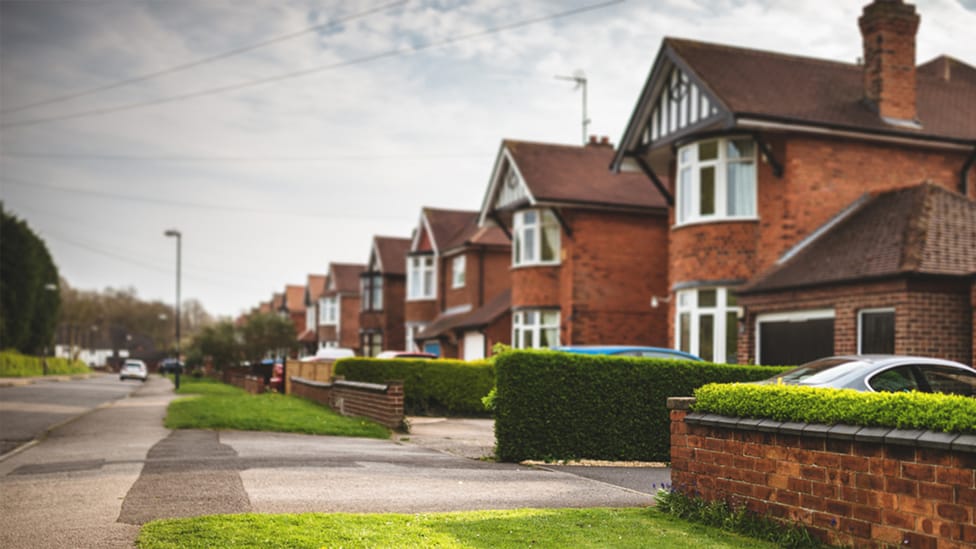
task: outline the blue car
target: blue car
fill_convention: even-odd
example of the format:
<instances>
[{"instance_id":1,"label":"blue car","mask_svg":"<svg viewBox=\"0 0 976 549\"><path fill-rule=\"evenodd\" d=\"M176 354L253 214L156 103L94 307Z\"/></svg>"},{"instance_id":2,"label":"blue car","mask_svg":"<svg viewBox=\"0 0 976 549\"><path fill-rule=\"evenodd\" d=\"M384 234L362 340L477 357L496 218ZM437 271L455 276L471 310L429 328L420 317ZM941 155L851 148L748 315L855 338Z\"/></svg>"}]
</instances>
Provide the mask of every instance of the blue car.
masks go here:
<instances>
[{"instance_id":1,"label":"blue car","mask_svg":"<svg viewBox=\"0 0 976 549\"><path fill-rule=\"evenodd\" d=\"M581 345L577 346L566 346L556 347L551 350L574 353L596 355L605 355L652 358L664 358L680 360L700 361L704 360L695 355L674 349L657 347L624 345Z\"/></svg>"}]
</instances>

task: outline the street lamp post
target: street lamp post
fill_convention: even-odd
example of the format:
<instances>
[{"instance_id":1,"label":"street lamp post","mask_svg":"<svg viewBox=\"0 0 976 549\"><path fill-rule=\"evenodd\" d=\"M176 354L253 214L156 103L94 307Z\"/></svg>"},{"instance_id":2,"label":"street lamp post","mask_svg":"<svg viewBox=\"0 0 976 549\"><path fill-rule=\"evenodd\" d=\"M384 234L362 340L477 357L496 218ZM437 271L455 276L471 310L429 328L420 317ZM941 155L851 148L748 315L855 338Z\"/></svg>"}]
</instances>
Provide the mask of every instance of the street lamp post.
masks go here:
<instances>
[{"instance_id":1,"label":"street lamp post","mask_svg":"<svg viewBox=\"0 0 976 549\"><path fill-rule=\"evenodd\" d=\"M176 318L175 327L176 342L175 340L177 366L175 370L175 388L179 390L181 369L180 355L180 327L181 323L180 304L181 256L181 232L175 229L169 229L164 232L165 237L175 237L177 245L176 268L176 291L175 314Z\"/></svg>"}]
</instances>

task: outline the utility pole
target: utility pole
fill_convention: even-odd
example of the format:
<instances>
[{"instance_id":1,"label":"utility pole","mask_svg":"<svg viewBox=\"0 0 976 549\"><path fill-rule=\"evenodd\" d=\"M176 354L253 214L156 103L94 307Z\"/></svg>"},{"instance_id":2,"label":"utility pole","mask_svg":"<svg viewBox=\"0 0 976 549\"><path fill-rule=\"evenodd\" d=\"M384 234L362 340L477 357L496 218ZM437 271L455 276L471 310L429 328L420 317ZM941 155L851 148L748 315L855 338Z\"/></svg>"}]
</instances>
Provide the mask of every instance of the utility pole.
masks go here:
<instances>
[{"instance_id":1,"label":"utility pole","mask_svg":"<svg viewBox=\"0 0 976 549\"><path fill-rule=\"evenodd\" d=\"M582 89L582 143L584 146L587 144L589 119L587 113L587 79L582 71L578 70L571 76L559 75L555 75L555 79L571 81L575 83L574 90L578 89Z\"/></svg>"},{"instance_id":2,"label":"utility pole","mask_svg":"<svg viewBox=\"0 0 976 549\"><path fill-rule=\"evenodd\" d=\"M164 236L169 237L175 237L177 246L176 267L176 291L175 314L176 318L175 329L175 333L176 339L175 343L177 364L174 383L177 390L180 386L180 376L182 368L182 363L180 360L180 327L181 323L180 302L181 298L180 293L181 265L181 231L174 229L164 231Z\"/></svg>"}]
</instances>

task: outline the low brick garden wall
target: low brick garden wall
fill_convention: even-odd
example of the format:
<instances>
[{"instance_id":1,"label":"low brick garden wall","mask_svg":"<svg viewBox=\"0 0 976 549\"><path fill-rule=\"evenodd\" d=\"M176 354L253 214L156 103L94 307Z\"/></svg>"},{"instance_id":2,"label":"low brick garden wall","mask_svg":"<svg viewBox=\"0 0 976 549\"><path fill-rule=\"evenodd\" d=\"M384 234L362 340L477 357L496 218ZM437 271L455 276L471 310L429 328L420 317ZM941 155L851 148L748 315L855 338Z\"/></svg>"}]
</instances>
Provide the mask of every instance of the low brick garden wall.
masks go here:
<instances>
[{"instance_id":1,"label":"low brick garden wall","mask_svg":"<svg viewBox=\"0 0 976 549\"><path fill-rule=\"evenodd\" d=\"M668 400L671 416L672 485L680 491L697 495L708 501L725 500L736 508L743 506L753 512L802 524L824 541L838 545L859 547L976 548L976 435L838 425L833 426L738 418L688 412L694 398L673 398Z\"/></svg>"},{"instance_id":2,"label":"low brick garden wall","mask_svg":"<svg viewBox=\"0 0 976 549\"><path fill-rule=\"evenodd\" d=\"M316 381L290 375L291 394L326 405L342 415L351 416L366 417L392 429L402 428L404 420L403 401L404 395L402 383L377 384L342 380L337 379L330 382Z\"/></svg>"}]
</instances>

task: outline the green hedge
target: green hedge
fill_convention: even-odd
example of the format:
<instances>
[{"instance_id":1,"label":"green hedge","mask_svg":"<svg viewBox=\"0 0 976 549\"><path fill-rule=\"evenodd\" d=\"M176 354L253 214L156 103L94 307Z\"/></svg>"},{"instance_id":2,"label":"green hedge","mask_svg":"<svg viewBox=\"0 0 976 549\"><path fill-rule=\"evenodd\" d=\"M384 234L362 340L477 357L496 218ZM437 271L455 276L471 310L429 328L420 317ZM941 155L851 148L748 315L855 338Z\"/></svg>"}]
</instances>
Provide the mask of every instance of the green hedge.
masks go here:
<instances>
[{"instance_id":1,"label":"green hedge","mask_svg":"<svg viewBox=\"0 0 976 549\"><path fill-rule=\"evenodd\" d=\"M695 393L697 399L693 410L735 417L768 418L776 420L828 424L845 424L865 426L931 430L949 432L976 432L976 399L964 396L922 393L861 392L849 390L773 385L751 385L739 384L711 385L700 387Z\"/></svg>"},{"instance_id":2,"label":"green hedge","mask_svg":"<svg viewBox=\"0 0 976 549\"><path fill-rule=\"evenodd\" d=\"M44 369L41 357L24 355L14 350L0 351L0 377L31 377L44 375ZM87 373L91 370L80 360L70 360L62 358L47 357L47 375L66 375L82 373Z\"/></svg>"},{"instance_id":3,"label":"green hedge","mask_svg":"<svg viewBox=\"0 0 976 549\"><path fill-rule=\"evenodd\" d=\"M788 368L728 365L663 359L598 356L542 351L511 351L496 356L497 388L495 403L497 454L502 461L519 461L527 459L588 459L670 461L670 420L665 400L673 396L692 396L694 389L711 382L751 381L765 379L782 372Z\"/></svg>"},{"instance_id":4,"label":"green hedge","mask_svg":"<svg viewBox=\"0 0 976 549\"><path fill-rule=\"evenodd\" d=\"M347 380L380 383L395 380L404 381L404 406L406 415L416 415L489 416L481 401L494 386L494 366L490 360L469 361L442 359L431 360L421 359L380 359L359 357L340 359L336 364L334 374L344 376Z\"/></svg>"}]
</instances>

